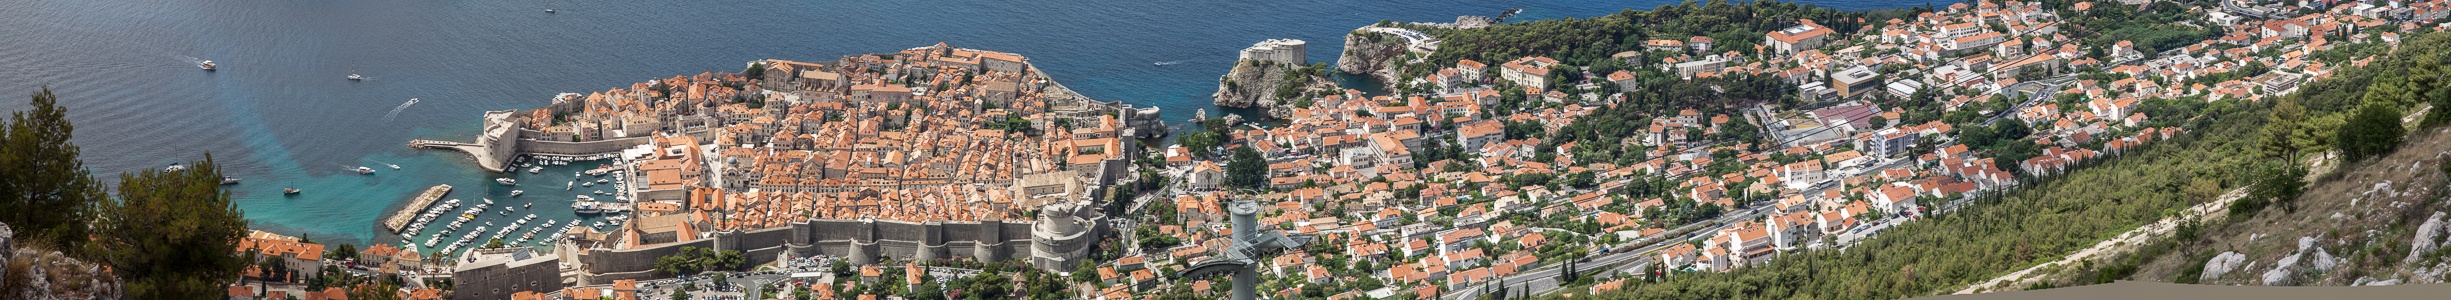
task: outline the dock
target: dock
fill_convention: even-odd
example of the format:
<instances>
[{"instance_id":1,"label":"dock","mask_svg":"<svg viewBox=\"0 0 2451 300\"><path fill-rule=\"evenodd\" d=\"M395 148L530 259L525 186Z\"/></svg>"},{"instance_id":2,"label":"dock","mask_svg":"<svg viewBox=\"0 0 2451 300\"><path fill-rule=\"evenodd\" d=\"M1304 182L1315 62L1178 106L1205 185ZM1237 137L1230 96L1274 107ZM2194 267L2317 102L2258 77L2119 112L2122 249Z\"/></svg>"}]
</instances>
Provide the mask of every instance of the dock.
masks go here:
<instances>
[{"instance_id":1,"label":"dock","mask_svg":"<svg viewBox=\"0 0 2451 300\"><path fill-rule=\"evenodd\" d=\"M395 212L395 214L384 221L384 225L392 231L398 233L432 204L450 191L453 187L447 184L442 184L431 187L420 194L406 206Z\"/></svg>"}]
</instances>

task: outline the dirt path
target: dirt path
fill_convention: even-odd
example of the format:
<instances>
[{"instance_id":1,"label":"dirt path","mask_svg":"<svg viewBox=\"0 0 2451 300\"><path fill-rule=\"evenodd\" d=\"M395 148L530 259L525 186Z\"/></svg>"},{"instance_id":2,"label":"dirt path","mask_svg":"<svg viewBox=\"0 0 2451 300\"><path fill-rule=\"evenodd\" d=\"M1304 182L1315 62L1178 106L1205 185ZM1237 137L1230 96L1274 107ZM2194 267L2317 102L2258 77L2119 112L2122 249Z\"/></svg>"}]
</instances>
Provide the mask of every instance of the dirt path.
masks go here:
<instances>
[{"instance_id":1,"label":"dirt path","mask_svg":"<svg viewBox=\"0 0 2451 300\"><path fill-rule=\"evenodd\" d=\"M2166 234L2182 222L2225 216L2229 203L2243 196L2246 190L2242 187L2225 193L2215 201L2199 204L2191 207L2178 216L2168 218L2140 227L2071 254L2059 260L2038 265L1997 277L1980 284L1974 284L1953 294L1968 294L1991 291L2018 290L2029 284L2034 278L2028 278L2032 273L2080 262L2102 256L2130 251L2134 247Z\"/></svg>"}]
</instances>

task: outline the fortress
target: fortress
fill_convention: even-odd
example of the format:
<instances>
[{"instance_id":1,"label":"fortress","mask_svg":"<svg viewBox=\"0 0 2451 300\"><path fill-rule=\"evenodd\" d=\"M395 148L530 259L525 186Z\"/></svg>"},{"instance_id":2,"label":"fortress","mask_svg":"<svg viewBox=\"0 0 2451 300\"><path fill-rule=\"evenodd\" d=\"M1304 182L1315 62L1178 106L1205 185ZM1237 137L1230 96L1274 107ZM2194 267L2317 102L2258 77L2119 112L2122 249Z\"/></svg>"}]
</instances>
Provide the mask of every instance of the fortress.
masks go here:
<instances>
[{"instance_id":1,"label":"fortress","mask_svg":"<svg viewBox=\"0 0 2451 300\"><path fill-rule=\"evenodd\" d=\"M1298 66L1307 64L1305 47L1306 42L1294 39L1271 39L1256 43L1252 46L1242 50L1239 55L1238 60L1257 60L1268 61Z\"/></svg>"},{"instance_id":2,"label":"fortress","mask_svg":"<svg viewBox=\"0 0 2451 300\"><path fill-rule=\"evenodd\" d=\"M1041 269L1066 270L1077 265L1107 227L1108 217L1095 209L1095 202L1083 202L1046 205L1036 220L1021 222L1000 220L911 222L868 219L856 220L812 219L780 227L746 231L720 231L703 233L704 238L630 249L612 249L624 236L592 232L561 241L555 248L558 256L577 267L579 285L605 284L620 279L655 279L654 263L657 258L677 254L682 246L743 251L749 265L770 264L783 255L794 257L828 256L844 258L857 265L877 264L884 258L900 261L923 261L945 259L962 259L986 262L1021 260Z\"/></svg>"}]
</instances>

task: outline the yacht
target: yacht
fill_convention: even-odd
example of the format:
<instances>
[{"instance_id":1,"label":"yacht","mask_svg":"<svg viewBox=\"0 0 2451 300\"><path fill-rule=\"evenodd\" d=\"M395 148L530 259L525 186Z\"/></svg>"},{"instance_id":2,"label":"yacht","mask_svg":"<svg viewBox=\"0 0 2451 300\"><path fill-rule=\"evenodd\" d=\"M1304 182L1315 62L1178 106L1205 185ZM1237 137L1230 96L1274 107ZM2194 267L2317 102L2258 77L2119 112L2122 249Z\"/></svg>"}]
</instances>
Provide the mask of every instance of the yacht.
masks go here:
<instances>
[{"instance_id":1,"label":"yacht","mask_svg":"<svg viewBox=\"0 0 2451 300\"><path fill-rule=\"evenodd\" d=\"M374 169L367 167L361 166L354 169L359 173L366 175L371 175L375 173Z\"/></svg>"},{"instance_id":2,"label":"yacht","mask_svg":"<svg viewBox=\"0 0 2451 300\"><path fill-rule=\"evenodd\" d=\"M540 172L542 169L542 167L532 167L527 170L532 174L535 174Z\"/></svg>"},{"instance_id":3,"label":"yacht","mask_svg":"<svg viewBox=\"0 0 2451 300\"><path fill-rule=\"evenodd\" d=\"M521 196L524 192L523 190L514 190L509 193L509 196L513 197L517 197Z\"/></svg>"},{"instance_id":4,"label":"yacht","mask_svg":"<svg viewBox=\"0 0 2451 300\"><path fill-rule=\"evenodd\" d=\"M485 204L488 205L495 204L495 202L489 198L482 198Z\"/></svg>"},{"instance_id":5,"label":"yacht","mask_svg":"<svg viewBox=\"0 0 2451 300\"><path fill-rule=\"evenodd\" d=\"M515 185L517 181L514 179L509 178L497 178L495 181L501 184L506 185Z\"/></svg>"},{"instance_id":6,"label":"yacht","mask_svg":"<svg viewBox=\"0 0 2451 300\"><path fill-rule=\"evenodd\" d=\"M222 185L231 185L240 183L240 179L234 177L230 177L224 176L221 182Z\"/></svg>"},{"instance_id":7,"label":"yacht","mask_svg":"<svg viewBox=\"0 0 2451 300\"><path fill-rule=\"evenodd\" d=\"M362 75L356 74L351 74L347 76L347 79L351 81L359 81L363 79Z\"/></svg>"},{"instance_id":8,"label":"yacht","mask_svg":"<svg viewBox=\"0 0 2451 300\"><path fill-rule=\"evenodd\" d=\"M209 71L213 71L217 70L217 64L210 60L206 60L199 63L199 67L204 70Z\"/></svg>"},{"instance_id":9,"label":"yacht","mask_svg":"<svg viewBox=\"0 0 2451 300\"><path fill-rule=\"evenodd\" d=\"M596 183L592 182L586 182L588 183L584 183L581 185L587 187L591 187L595 186Z\"/></svg>"},{"instance_id":10,"label":"yacht","mask_svg":"<svg viewBox=\"0 0 2451 300\"><path fill-rule=\"evenodd\" d=\"M283 193L285 195L294 195L299 194L302 190L295 188L284 188Z\"/></svg>"},{"instance_id":11,"label":"yacht","mask_svg":"<svg viewBox=\"0 0 2451 300\"><path fill-rule=\"evenodd\" d=\"M162 169L165 172L173 172L185 170L187 168L182 164L174 163Z\"/></svg>"}]
</instances>

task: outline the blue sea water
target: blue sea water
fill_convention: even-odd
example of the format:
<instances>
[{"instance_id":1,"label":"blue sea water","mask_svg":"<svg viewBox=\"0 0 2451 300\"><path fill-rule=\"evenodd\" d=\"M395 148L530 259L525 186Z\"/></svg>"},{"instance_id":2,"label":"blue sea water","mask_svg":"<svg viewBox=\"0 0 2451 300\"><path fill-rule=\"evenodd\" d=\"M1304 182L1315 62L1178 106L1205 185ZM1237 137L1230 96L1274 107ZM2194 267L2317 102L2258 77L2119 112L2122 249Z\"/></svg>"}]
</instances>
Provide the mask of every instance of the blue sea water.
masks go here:
<instances>
[{"instance_id":1,"label":"blue sea water","mask_svg":"<svg viewBox=\"0 0 2451 300\"><path fill-rule=\"evenodd\" d=\"M1310 61L1333 62L1345 31L1381 20L1447 22L1459 15L1493 15L1508 8L1525 8L1516 20L1598 16L1629 8L1646 9L1673 1L1453 1L834 1L274 0L268 1L0 0L0 110L24 110L23 96L47 85L68 105L85 163L98 174L115 174L203 158L208 152L244 183L233 187L238 206L256 228L333 243L395 242L375 221L427 186L447 183L460 188L449 197L474 201L487 196L511 206L534 201L540 217L568 221L571 192L554 190L578 165L533 174L486 174L458 153L410 150L403 143L418 138L465 140L474 135L481 111L541 107L553 93L599 91L640 81L686 74L737 71L754 59L830 60L841 55L890 51L942 43L1025 54L1056 80L1092 98L1162 107L1170 119L1184 119L1200 108L1217 113L1207 97L1239 48L1270 37L1308 40ZM1823 0L1803 2L1849 9L1921 6L1890 1ZM208 73L194 66L201 59L218 62L222 70ZM522 187L493 184L500 175L523 179ZM379 173L361 176L348 169L373 165ZM305 193L285 198L282 187L300 187ZM528 189L526 197L506 198L513 188ZM411 97L421 101L385 118ZM355 83L343 78L354 72L369 78Z\"/></svg>"}]
</instances>

